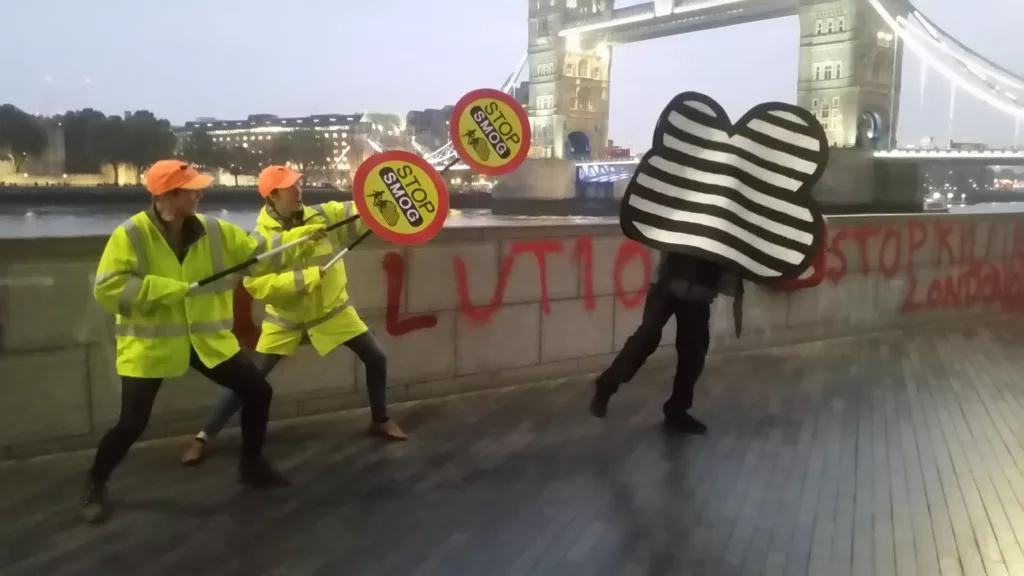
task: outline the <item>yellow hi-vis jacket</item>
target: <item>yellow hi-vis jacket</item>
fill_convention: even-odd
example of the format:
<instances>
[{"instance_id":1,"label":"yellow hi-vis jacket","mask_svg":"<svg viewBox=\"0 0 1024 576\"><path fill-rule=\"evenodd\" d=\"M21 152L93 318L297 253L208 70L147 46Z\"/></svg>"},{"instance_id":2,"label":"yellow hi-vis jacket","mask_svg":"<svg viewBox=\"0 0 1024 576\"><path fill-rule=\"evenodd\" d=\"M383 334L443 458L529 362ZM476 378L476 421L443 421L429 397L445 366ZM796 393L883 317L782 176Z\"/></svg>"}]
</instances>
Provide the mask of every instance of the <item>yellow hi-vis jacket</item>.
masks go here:
<instances>
[{"instance_id":1,"label":"yellow hi-vis jacket","mask_svg":"<svg viewBox=\"0 0 1024 576\"><path fill-rule=\"evenodd\" d=\"M182 230L186 245L181 260L168 243L158 216L152 211L142 211L121 224L112 234L101 257L94 284L94 297L106 309L116 315L117 371L119 375L140 378L167 378L181 376L188 369L192 347L206 367L214 367L239 352L240 347L233 333L233 292L240 275L232 275L189 292L189 285L246 260L266 250L268 242L262 237L251 236L242 228L209 216L200 215L186 220ZM319 227L306 226L289 231L288 236L276 242L287 242L311 233ZM307 242L286 251L284 259L291 260L312 249L314 242ZM266 260L254 266L266 267L273 264Z\"/></svg>"},{"instance_id":2,"label":"yellow hi-vis jacket","mask_svg":"<svg viewBox=\"0 0 1024 576\"><path fill-rule=\"evenodd\" d=\"M266 313L256 351L264 354L293 355L306 334L319 355L325 355L338 346L367 331L367 327L352 306L348 304L347 277L343 261L339 261L322 276L319 268L367 229L361 218L328 233L327 238L318 242L314 250L306 255L302 263L285 272L246 277L242 283L254 298L266 303ZM358 213L352 202L328 202L323 204L303 207L302 221L306 224L322 224L327 226ZM285 225L274 217L265 207L258 216L256 233L268 238L284 233Z\"/></svg>"}]
</instances>

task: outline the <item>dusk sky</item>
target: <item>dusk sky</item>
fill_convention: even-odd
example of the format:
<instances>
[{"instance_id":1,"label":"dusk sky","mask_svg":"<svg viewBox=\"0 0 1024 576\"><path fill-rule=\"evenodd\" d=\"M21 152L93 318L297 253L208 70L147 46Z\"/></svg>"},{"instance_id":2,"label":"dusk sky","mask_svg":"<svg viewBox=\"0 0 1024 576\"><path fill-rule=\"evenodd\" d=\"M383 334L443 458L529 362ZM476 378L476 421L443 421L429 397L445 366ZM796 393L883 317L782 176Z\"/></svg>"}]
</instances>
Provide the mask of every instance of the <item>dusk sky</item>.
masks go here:
<instances>
[{"instance_id":1,"label":"dusk sky","mask_svg":"<svg viewBox=\"0 0 1024 576\"><path fill-rule=\"evenodd\" d=\"M372 111L399 112L451 104L471 88L499 86L526 52L528 0L174 0L6 0L0 29L4 73L0 77L0 102L11 102L31 112L47 114L90 106L111 113L147 108L177 124L202 115L234 120L256 112L286 115ZM752 105L765 100L795 101L799 25L794 17L616 47L612 73L611 136L617 143L646 149L656 116L673 94L693 88L719 99L731 115L739 115ZM1020 0L916 0L916 5L939 25L981 54L1022 75L1024 3ZM927 136L948 138L949 85L935 73L929 75L922 100L918 59L906 54L899 140L903 145ZM956 140L1011 145L1014 135L1014 121L963 93L958 95L953 135ZM637 0L617 1L616 6L636 5Z\"/></svg>"}]
</instances>

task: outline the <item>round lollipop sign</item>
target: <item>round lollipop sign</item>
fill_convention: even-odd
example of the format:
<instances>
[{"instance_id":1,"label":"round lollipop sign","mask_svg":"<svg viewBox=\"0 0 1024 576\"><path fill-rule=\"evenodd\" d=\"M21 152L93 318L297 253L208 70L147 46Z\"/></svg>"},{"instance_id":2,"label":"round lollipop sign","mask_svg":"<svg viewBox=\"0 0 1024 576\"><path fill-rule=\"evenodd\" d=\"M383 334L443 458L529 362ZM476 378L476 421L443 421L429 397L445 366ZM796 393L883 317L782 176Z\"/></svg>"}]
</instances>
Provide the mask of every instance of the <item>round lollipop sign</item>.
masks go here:
<instances>
[{"instance_id":1,"label":"round lollipop sign","mask_svg":"<svg viewBox=\"0 0 1024 576\"><path fill-rule=\"evenodd\" d=\"M392 150L373 155L360 165L354 178L353 199L361 217L369 229L388 242L409 245L417 245L428 241L440 231L449 212L449 194L442 177L427 161L415 154L406 151Z\"/></svg>"},{"instance_id":2,"label":"round lollipop sign","mask_svg":"<svg viewBox=\"0 0 1024 576\"><path fill-rule=\"evenodd\" d=\"M479 89L467 94L457 102L452 113L450 127L450 138L460 158L476 172L490 176L501 176L514 170L527 158L531 140L530 126L527 114L522 105L511 96L495 89Z\"/></svg>"}]
</instances>

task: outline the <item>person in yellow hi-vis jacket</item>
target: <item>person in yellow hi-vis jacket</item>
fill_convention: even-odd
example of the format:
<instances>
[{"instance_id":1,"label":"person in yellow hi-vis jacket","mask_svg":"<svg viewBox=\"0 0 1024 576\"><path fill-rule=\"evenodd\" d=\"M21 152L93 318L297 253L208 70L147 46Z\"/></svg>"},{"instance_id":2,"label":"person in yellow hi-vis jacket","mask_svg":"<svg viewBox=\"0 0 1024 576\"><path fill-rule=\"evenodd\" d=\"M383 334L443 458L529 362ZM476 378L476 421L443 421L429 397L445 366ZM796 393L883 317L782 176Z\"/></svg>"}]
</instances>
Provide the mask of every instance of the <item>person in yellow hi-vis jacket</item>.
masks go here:
<instances>
[{"instance_id":1,"label":"person in yellow hi-vis jacket","mask_svg":"<svg viewBox=\"0 0 1024 576\"><path fill-rule=\"evenodd\" d=\"M258 488L287 485L287 480L261 455L273 391L260 372L242 351L233 332L233 292L238 280L237 274L192 290L191 284L245 261L267 250L269 242L262 236L251 236L242 228L196 212L202 192L213 180L181 161L167 160L155 163L146 175L146 187L152 196L152 208L135 215L114 230L104 250L95 277L94 296L101 305L116 316L116 369L122 379L120 416L118 422L100 441L89 476L83 519L88 522L101 522L108 514L106 482L108 478L146 428L155 398L164 379L182 376L190 366L218 384L233 391L241 398L243 447L238 480ZM310 234L314 238L282 253L285 263L304 257L325 235L322 224L292 229L274 241L284 243Z\"/></svg>"},{"instance_id":2,"label":"person in yellow hi-vis jacket","mask_svg":"<svg viewBox=\"0 0 1024 576\"><path fill-rule=\"evenodd\" d=\"M386 400L387 359L384 350L348 301L346 270L341 260L325 272L321 269L337 252L367 230L360 218L331 232L302 263L287 271L246 277L243 284L254 298L266 303L266 313L256 351L265 356L260 370L265 377L284 356L294 355L305 336L322 357L343 344L354 352L364 365L372 420L369 433L393 440L406 440L406 435L388 415ZM332 202L311 206L302 205L301 174L285 166L270 166L262 171L258 180L258 190L265 200L265 206L258 217L256 232L266 238L311 222L328 226L356 214L353 202ZM220 401L212 410L205 426L188 446L182 458L182 464L193 465L202 462L209 443L239 408L240 398L226 390Z\"/></svg>"}]
</instances>

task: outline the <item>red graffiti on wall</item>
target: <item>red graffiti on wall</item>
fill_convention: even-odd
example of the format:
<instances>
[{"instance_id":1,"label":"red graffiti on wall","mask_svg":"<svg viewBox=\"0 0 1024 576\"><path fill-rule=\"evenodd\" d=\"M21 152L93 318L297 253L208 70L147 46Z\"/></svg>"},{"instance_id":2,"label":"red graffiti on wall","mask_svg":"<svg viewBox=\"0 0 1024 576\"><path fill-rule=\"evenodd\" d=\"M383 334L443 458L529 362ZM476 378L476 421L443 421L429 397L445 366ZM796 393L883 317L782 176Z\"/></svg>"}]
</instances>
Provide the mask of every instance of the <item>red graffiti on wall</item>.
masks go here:
<instances>
[{"instance_id":1,"label":"red graffiti on wall","mask_svg":"<svg viewBox=\"0 0 1024 576\"><path fill-rule=\"evenodd\" d=\"M563 253L565 246L563 240L515 241L502 260L495 290L489 303L478 307L473 305L469 293L469 270L464 260L456 254L453 261L457 299L461 313L475 323L486 323L504 303L505 293L513 267L520 256L532 256L538 265L541 308L544 314L550 314L547 255ZM626 309L636 308L643 302L652 273L651 253L639 243L627 239L620 243L615 258L612 277L616 296ZM437 316L429 313L401 317L401 300L405 277L405 262L399 252L388 252L381 263L386 277L385 325L388 333L395 337L436 326ZM252 319L253 299L240 284L234 294L234 332L244 346L253 350L260 335L260 329ZM575 238L572 256L581 271L583 307L588 310L596 309L593 264L593 239L589 237ZM639 259L643 272L641 287L634 292L627 292L624 280L627 267L633 259Z\"/></svg>"},{"instance_id":2,"label":"red graffiti on wall","mask_svg":"<svg viewBox=\"0 0 1024 576\"><path fill-rule=\"evenodd\" d=\"M533 253L539 267L539 275L541 308L544 314L550 314L550 309L547 282L547 255L561 253L564 247L563 241L556 240L514 242L502 261L495 291L489 304L478 307L473 305L469 294L468 267L460 256L455 256L456 289L460 309L472 322L483 323L488 321L503 304L508 281L514 265L519 256ZM649 251L638 243L631 240L622 240L616 256L613 272L615 293L626 308L634 308L642 302L651 278L651 264ZM591 311L596 307L593 284L593 240L589 237L581 237L575 241L573 256L582 270L583 306ZM632 294L626 293L623 284L624 269L635 256L641 259L644 271L642 287Z\"/></svg>"},{"instance_id":3,"label":"red graffiti on wall","mask_svg":"<svg viewBox=\"0 0 1024 576\"><path fill-rule=\"evenodd\" d=\"M866 274L877 272L888 279L903 278L907 285L900 309L905 312L937 308L965 309L979 304L998 305L1006 309L1020 309L1024 303L1022 276L1024 272L1024 238L1017 219L998 218L982 221L959 220L938 217L929 221L910 219L903 228L880 225L868 225L843 228L835 232L814 262L812 273L806 279L787 283L787 289L801 289L816 286L826 280L836 283L855 273ZM942 274L930 280L921 280L918 267L940 267ZM934 243L934 263L923 259L922 251L928 249L930 240Z\"/></svg>"},{"instance_id":4,"label":"red graffiti on wall","mask_svg":"<svg viewBox=\"0 0 1024 576\"><path fill-rule=\"evenodd\" d=\"M432 328L437 324L437 317L433 314L423 314L400 319L401 296L405 275L405 264L400 252L389 252L384 256L383 265L387 281L386 320L386 328L388 333L395 336L399 336L413 331Z\"/></svg>"}]
</instances>

